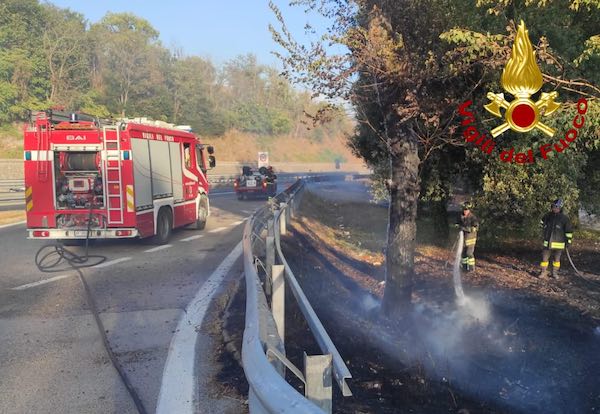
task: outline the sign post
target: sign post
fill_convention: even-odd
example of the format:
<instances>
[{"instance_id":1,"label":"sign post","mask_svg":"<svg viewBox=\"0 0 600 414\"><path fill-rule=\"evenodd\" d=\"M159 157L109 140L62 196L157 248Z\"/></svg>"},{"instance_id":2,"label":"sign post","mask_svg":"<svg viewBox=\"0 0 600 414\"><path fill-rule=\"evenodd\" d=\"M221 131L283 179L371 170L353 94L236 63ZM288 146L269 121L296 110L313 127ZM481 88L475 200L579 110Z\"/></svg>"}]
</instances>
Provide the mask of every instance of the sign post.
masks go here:
<instances>
[{"instance_id":1,"label":"sign post","mask_svg":"<svg viewBox=\"0 0 600 414\"><path fill-rule=\"evenodd\" d=\"M258 152L258 168L264 167L268 167L269 163L269 159L268 152Z\"/></svg>"}]
</instances>

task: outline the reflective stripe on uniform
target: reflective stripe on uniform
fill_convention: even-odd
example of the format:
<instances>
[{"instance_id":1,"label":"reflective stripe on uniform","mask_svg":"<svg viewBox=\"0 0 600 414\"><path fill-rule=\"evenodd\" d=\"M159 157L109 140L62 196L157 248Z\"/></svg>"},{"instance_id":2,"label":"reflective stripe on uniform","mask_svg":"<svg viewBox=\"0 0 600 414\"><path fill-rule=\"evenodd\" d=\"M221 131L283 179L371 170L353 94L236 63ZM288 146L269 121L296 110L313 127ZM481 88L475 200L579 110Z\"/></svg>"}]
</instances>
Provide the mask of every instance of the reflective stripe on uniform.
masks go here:
<instances>
[{"instance_id":1,"label":"reflective stripe on uniform","mask_svg":"<svg viewBox=\"0 0 600 414\"><path fill-rule=\"evenodd\" d=\"M555 262L554 260L553 265L553 267L558 268L560 267L560 262Z\"/></svg>"},{"instance_id":2,"label":"reflective stripe on uniform","mask_svg":"<svg viewBox=\"0 0 600 414\"><path fill-rule=\"evenodd\" d=\"M542 261L540 264L540 266L546 268L544 267L548 267L549 263L548 261Z\"/></svg>"},{"instance_id":3,"label":"reflective stripe on uniform","mask_svg":"<svg viewBox=\"0 0 600 414\"><path fill-rule=\"evenodd\" d=\"M469 257L468 262L469 265L473 265L474 267L475 263L475 258L470 258Z\"/></svg>"},{"instance_id":4,"label":"reflective stripe on uniform","mask_svg":"<svg viewBox=\"0 0 600 414\"><path fill-rule=\"evenodd\" d=\"M544 244L543 243L544 247L548 247L549 244L548 241L545 241L543 242Z\"/></svg>"},{"instance_id":5,"label":"reflective stripe on uniform","mask_svg":"<svg viewBox=\"0 0 600 414\"><path fill-rule=\"evenodd\" d=\"M551 244L550 248L553 249L564 249L565 247L565 243L563 242L551 242Z\"/></svg>"},{"instance_id":6,"label":"reflective stripe on uniform","mask_svg":"<svg viewBox=\"0 0 600 414\"><path fill-rule=\"evenodd\" d=\"M464 264L468 264L468 257L464 257L463 259L462 257L461 263Z\"/></svg>"},{"instance_id":7,"label":"reflective stripe on uniform","mask_svg":"<svg viewBox=\"0 0 600 414\"><path fill-rule=\"evenodd\" d=\"M473 239L466 239L465 241L465 245L468 246L475 245L476 243L476 238L471 238Z\"/></svg>"}]
</instances>

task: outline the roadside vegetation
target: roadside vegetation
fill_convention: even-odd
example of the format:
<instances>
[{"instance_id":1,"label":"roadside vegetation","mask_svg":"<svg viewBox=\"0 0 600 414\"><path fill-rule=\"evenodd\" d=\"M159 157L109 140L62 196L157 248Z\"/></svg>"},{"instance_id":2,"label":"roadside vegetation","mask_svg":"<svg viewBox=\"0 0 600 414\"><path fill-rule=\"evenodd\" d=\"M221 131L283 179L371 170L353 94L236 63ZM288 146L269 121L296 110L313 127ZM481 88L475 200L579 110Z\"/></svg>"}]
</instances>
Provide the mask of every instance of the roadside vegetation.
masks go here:
<instances>
[{"instance_id":1,"label":"roadside vegetation","mask_svg":"<svg viewBox=\"0 0 600 414\"><path fill-rule=\"evenodd\" d=\"M6 124L1 126L0 127L0 159L7 158L9 159L14 158L21 158L23 153L22 151L23 145L22 129L18 128L18 124Z\"/></svg>"},{"instance_id":2,"label":"roadside vegetation","mask_svg":"<svg viewBox=\"0 0 600 414\"><path fill-rule=\"evenodd\" d=\"M303 35L289 32L284 16L272 1L271 6L280 23L272 29L274 39L282 48L281 56L290 80L330 98L332 103L342 98L351 102L359 125L350 141L353 149L374 170L377 193L389 201L386 282L383 311L390 313L410 308L411 288L415 274L415 251L419 217L437 215L440 230L450 196L460 187L475 204L480 217L491 231L513 232L536 238L539 217L553 199L564 198L567 211L578 212L581 207L592 214L600 211L600 74L597 69L600 62L600 0L574 1L463 0L459 1L299 0L294 3L330 19L331 25L321 38L307 46ZM495 138L494 151L484 152L482 142L492 138L490 131L502 123L502 119L485 111L483 106L490 103L488 93L502 93L509 102L515 97L499 82L517 41L521 19L526 23L533 51L527 55L539 74L539 88L530 94L534 100L539 99L538 90L558 93L559 109L542 120L557 133L551 138L537 129L522 133L509 130ZM585 126L576 132L577 138L566 148L561 144L573 124L580 99L586 99ZM532 149L532 163L516 164L514 153L527 154ZM457 109L468 102L472 117L468 119ZM512 150L514 160L501 159L502 152ZM421 210L422 203L433 203L435 207ZM542 156L541 148L552 149Z\"/></svg>"},{"instance_id":3,"label":"roadside vegetation","mask_svg":"<svg viewBox=\"0 0 600 414\"><path fill-rule=\"evenodd\" d=\"M600 310L598 292L600 285L600 231L579 227L574 232L574 245L569 249L575 263L590 279L587 284L576 275L565 259L564 270L568 275L565 281L556 284L560 291L537 279L540 250L540 240L533 240L526 234L498 234L488 229L486 236L479 242L476 250L478 258L478 272L464 275L466 282L473 285L498 286L519 289L525 286L532 293L548 297L564 296L568 303L575 303L582 299L581 312L594 318L600 326ZM355 202L326 200L310 192L303 197L302 214L295 226L296 230L319 244L325 245L337 254L372 267L374 278L383 281L384 255L386 244L387 208L374 204ZM430 217L424 217L417 220L418 234L416 253L416 266L425 272L417 271L417 284L432 277L450 280L453 258L453 245L456 238L456 230L450 225L446 237L439 234ZM374 291L379 295L383 295L383 283ZM585 298L578 297L584 292Z\"/></svg>"},{"instance_id":4,"label":"roadside vegetation","mask_svg":"<svg viewBox=\"0 0 600 414\"><path fill-rule=\"evenodd\" d=\"M463 275L463 285L468 299L466 304L457 306L452 278L453 244L456 235L450 230L450 238L440 238L430 220L417 220L420 236L416 243L415 262L416 274L411 299L414 305L409 312L389 318L377 310L385 290L385 264L381 249L386 247L386 209L376 204L321 198L328 188L321 188L318 194L306 193L290 236L284 239L284 253L301 285L349 366L353 378L349 383L355 397L343 398L335 391L334 412L422 412L495 413L592 412L600 406L597 373L600 362L593 350L600 334L600 233L578 228L571 255L583 274L579 276L565 263L561 280L541 280L534 276L539 260L539 246L526 238L514 237L495 244L486 243L476 249L477 271ZM303 351L319 353L292 303L290 299L291 319L286 345L287 357L300 364Z\"/></svg>"},{"instance_id":5,"label":"roadside vegetation","mask_svg":"<svg viewBox=\"0 0 600 414\"><path fill-rule=\"evenodd\" d=\"M0 3L0 158L20 158L22 148L20 126L28 117L29 110L55 109L84 112L101 118L142 117L190 126L207 141L212 140L220 152L219 159L227 161L244 161L248 156L238 156L238 152L252 153L251 160L256 160L256 152L268 150L279 161L331 162L356 159L344 143L353 128L353 122L341 108L329 113L329 122L313 126L313 119L326 105L313 99L310 92L298 90L273 67L262 64L251 54L234 57L221 65L216 65L208 58L186 55L180 50L168 49L160 42L160 33L145 19L129 13L107 13L99 22L91 23L78 13L36 0L8 0Z\"/></svg>"}]
</instances>

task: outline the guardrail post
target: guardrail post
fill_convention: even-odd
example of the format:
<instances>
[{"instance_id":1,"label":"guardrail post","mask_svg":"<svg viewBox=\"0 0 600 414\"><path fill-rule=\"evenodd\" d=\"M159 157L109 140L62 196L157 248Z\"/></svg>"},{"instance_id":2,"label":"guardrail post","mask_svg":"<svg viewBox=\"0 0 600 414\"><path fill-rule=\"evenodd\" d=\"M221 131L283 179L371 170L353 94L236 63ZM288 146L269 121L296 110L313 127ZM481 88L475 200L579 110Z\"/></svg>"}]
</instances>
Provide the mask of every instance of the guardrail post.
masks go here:
<instances>
[{"instance_id":1,"label":"guardrail post","mask_svg":"<svg viewBox=\"0 0 600 414\"><path fill-rule=\"evenodd\" d=\"M286 207L285 212L285 219L286 223L291 223L292 221L292 213L293 203L288 196L288 199L286 203L285 202Z\"/></svg>"},{"instance_id":2,"label":"guardrail post","mask_svg":"<svg viewBox=\"0 0 600 414\"><path fill-rule=\"evenodd\" d=\"M296 203L295 197L293 198L291 198L288 203L289 207L289 217L290 221L295 217Z\"/></svg>"},{"instance_id":3,"label":"guardrail post","mask_svg":"<svg viewBox=\"0 0 600 414\"><path fill-rule=\"evenodd\" d=\"M272 291L272 268L275 263L275 251L274 228L274 224L273 219L269 219L267 223L267 236L265 241L266 245L266 266L265 287L265 291L267 295L271 295Z\"/></svg>"},{"instance_id":4,"label":"guardrail post","mask_svg":"<svg viewBox=\"0 0 600 414\"><path fill-rule=\"evenodd\" d=\"M273 317L280 337L283 344L285 341L285 288L284 265L274 265L272 268L272 278L273 288L271 310L272 308Z\"/></svg>"},{"instance_id":5,"label":"guardrail post","mask_svg":"<svg viewBox=\"0 0 600 414\"><path fill-rule=\"evenodd\" d=\"M286 216L287 203L280 203L280 213L279 217L280 231L280 235L286 235L287 231Z\"/></svg>"},{"instance_id":6,"label":"guardrail post","mask_svg":"<svg viewBox=\"0 0 600 414\"><path fill-rule=\"evenodd\" d=\"M305 388L305 396L319 407L326 413L332 413L332 354L309 356L304 352Z\"/></svg>"}]
</instances>

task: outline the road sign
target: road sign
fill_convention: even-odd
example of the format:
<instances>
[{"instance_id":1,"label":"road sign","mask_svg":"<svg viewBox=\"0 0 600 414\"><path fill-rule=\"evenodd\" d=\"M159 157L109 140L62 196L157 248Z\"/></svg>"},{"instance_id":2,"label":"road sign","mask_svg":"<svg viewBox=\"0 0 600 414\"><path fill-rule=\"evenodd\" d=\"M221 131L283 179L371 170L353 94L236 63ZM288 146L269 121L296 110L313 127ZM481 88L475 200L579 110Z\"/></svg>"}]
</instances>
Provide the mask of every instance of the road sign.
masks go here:
<instances>
[{"instance_id":1,"label":"road sign","mask_svg":"<svg viewBox=\"0 0 600 414\"><path fill-rule=\"evenodd\" d=\"M258 168L265 166L266 168L269 164L269 159L268 152L258 152Z\"/></svg>"}]
</instances>

